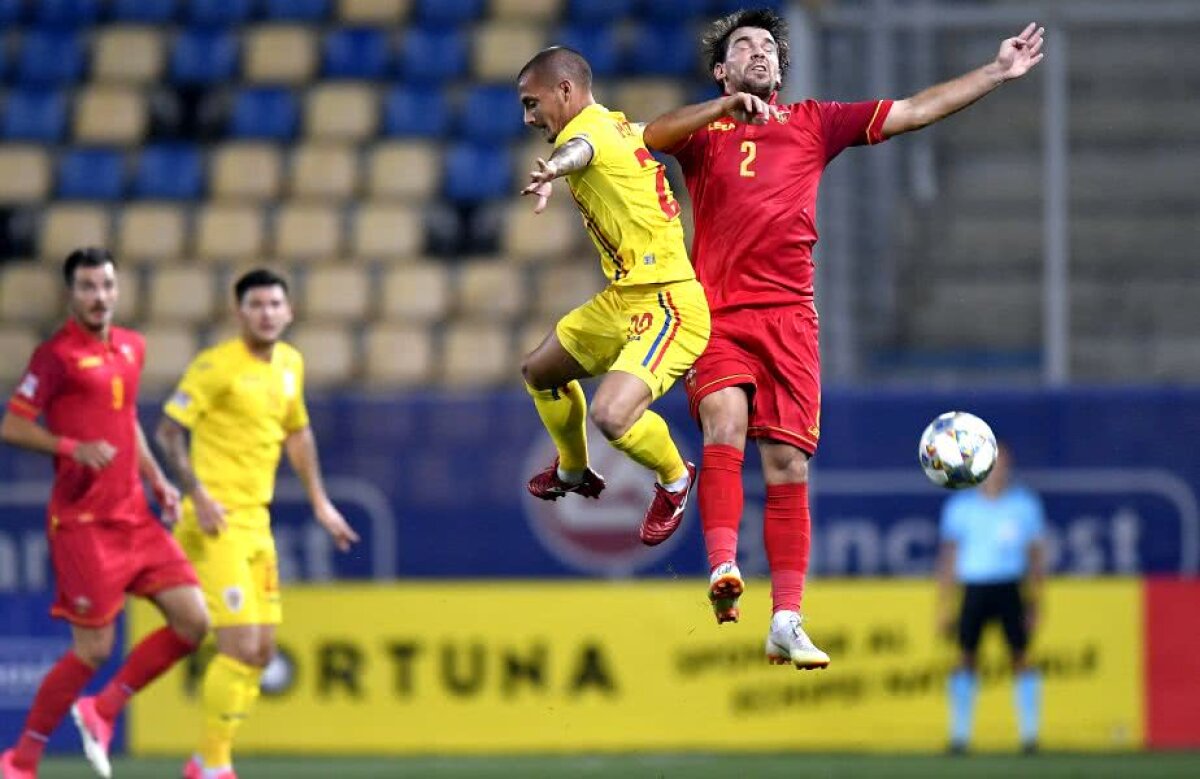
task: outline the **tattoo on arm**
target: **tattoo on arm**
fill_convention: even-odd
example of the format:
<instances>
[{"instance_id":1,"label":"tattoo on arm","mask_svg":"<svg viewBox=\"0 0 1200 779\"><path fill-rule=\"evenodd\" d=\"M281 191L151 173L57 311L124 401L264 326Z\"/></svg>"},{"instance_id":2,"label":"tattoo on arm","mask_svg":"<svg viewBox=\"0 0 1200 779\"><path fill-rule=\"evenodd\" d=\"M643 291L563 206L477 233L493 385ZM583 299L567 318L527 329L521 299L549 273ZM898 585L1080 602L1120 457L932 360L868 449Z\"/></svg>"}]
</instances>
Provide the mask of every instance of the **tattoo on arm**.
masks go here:
<instances>
[{"instance_id":1,"label":"tattoo on arm","mask_svg":"<svg viewBox=\"0 0 1200 779\"><path fill-rule=\"evenodd\" d=\"M156 440L163 452L165 461L175 476L181 491L186 495L190 495L199 483L193 470L188 451L188 435L186 429L173 420L163 418L156 431Z\"/></svg>"},{"instance_id":2,"label":"tattoo on arm","mask_svg":"<svg viewBox=\"0 0 1200 779\"><path fill-rule=\"evenodd\" d=\"M555 150L550 159L558 176L562 176L582 169L591 163L594 155L593 148L589 142L582 138L577 137L571 139Z\"/></svg>"}]
</instances>

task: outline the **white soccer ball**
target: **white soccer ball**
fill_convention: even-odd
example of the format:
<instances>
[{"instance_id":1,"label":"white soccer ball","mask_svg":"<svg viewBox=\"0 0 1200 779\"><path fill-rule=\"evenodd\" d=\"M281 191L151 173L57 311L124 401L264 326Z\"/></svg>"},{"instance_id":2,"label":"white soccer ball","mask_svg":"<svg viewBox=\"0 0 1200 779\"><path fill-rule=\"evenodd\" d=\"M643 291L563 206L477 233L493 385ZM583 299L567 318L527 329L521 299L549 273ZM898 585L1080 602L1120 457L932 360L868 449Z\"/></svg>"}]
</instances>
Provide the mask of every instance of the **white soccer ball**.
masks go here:
<instances>
[{"instance_id":1,"label":"white soccer ball","mask_svg":"<svg viewBox=\"0 0 1200 779\"><path fill-rule=\"evenodd\" d=\"M993 470L997 456L997 442L992 430L981 418L966 412L952 411L940 415L927 426L921 436L918 455L922 469L934 484L950 489L961 489L981 484Z\"/></svg>"}]
</instances>

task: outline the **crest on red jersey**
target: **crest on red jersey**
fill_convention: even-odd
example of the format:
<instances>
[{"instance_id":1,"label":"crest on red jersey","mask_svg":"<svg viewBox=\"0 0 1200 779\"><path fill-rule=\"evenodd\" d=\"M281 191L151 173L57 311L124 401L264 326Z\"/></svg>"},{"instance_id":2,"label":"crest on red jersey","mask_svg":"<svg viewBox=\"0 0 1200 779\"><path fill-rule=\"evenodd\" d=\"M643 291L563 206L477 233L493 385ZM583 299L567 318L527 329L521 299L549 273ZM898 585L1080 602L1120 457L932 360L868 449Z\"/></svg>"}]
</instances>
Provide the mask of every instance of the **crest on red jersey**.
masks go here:
<instances>
[{"instance_id":1,"label":"crest on red jersey","mask_svg":"<svg viewBox=\"0 0 1200 779\"><path fill-rule=\"evenodd\" d=\"M31 373L27 373L18 386L16 392L16 394L27 398L31 400L35 399L39 382L37 376Z\"/></svg>"}]
</instances>

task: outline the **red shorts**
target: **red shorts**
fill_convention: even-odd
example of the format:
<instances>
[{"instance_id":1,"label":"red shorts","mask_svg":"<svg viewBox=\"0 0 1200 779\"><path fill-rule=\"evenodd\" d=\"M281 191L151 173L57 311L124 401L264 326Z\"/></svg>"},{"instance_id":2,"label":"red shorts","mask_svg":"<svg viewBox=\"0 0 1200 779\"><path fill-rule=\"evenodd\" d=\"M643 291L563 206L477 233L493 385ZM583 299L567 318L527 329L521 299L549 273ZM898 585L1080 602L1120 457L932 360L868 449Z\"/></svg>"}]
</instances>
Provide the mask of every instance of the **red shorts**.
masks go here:
<instances>
[{"instance_id":1,"label":"red shorts","mask_svg":"<svg viewBox=\"0 0 1200 779\"><path fill-rule=\"evenodd\" d=\"M748 437L773 440L793 445L813 456L816 452L820 435L820 365L818 341L818 320L815 310L807 306L713 314L712 333L706 350L684 378L692 417L699 419L699 404L703 398L719 390L734 386L748 387L750 402Z\"/></svg>"},{"instance_id":2,"label":"red shorts","mask_svg":"<svg viewBox=\"0 0 1200 779\"><path fill-rule=\"evenodd\" d=\"M50 535L50 553L56 577L56 598L50 613L73 624L88 627L99 627L110 623L123 609L125 593L146 597L172 587L198 584L194 570L174 538L156 521L134 524L97 521L83 524L72 523L52 529Z\"/></svg>"}]
</instances>

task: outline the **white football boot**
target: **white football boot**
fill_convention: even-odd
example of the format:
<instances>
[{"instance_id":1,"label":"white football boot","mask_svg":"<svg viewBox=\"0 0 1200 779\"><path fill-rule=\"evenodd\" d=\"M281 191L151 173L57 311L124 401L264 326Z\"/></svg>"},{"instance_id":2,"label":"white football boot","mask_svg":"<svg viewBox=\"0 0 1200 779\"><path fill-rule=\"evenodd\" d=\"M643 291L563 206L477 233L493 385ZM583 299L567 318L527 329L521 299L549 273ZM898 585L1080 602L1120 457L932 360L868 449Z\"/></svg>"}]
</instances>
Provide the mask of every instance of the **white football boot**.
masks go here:
<instances>
[{"instance_id":1,"label":"white football boot","mask_svg":"<svg viewBox=\"0 0 1200 779\"><path fill-rule=\"evenodd\" d=\"M830 664L830 658L826 653L815 646L802 627L802 616L796 611L779 611L774 614L765 647L766 655L770 663L778 665L791 664L799 670L824 669Z\"/></svg>"}]
</instances>

